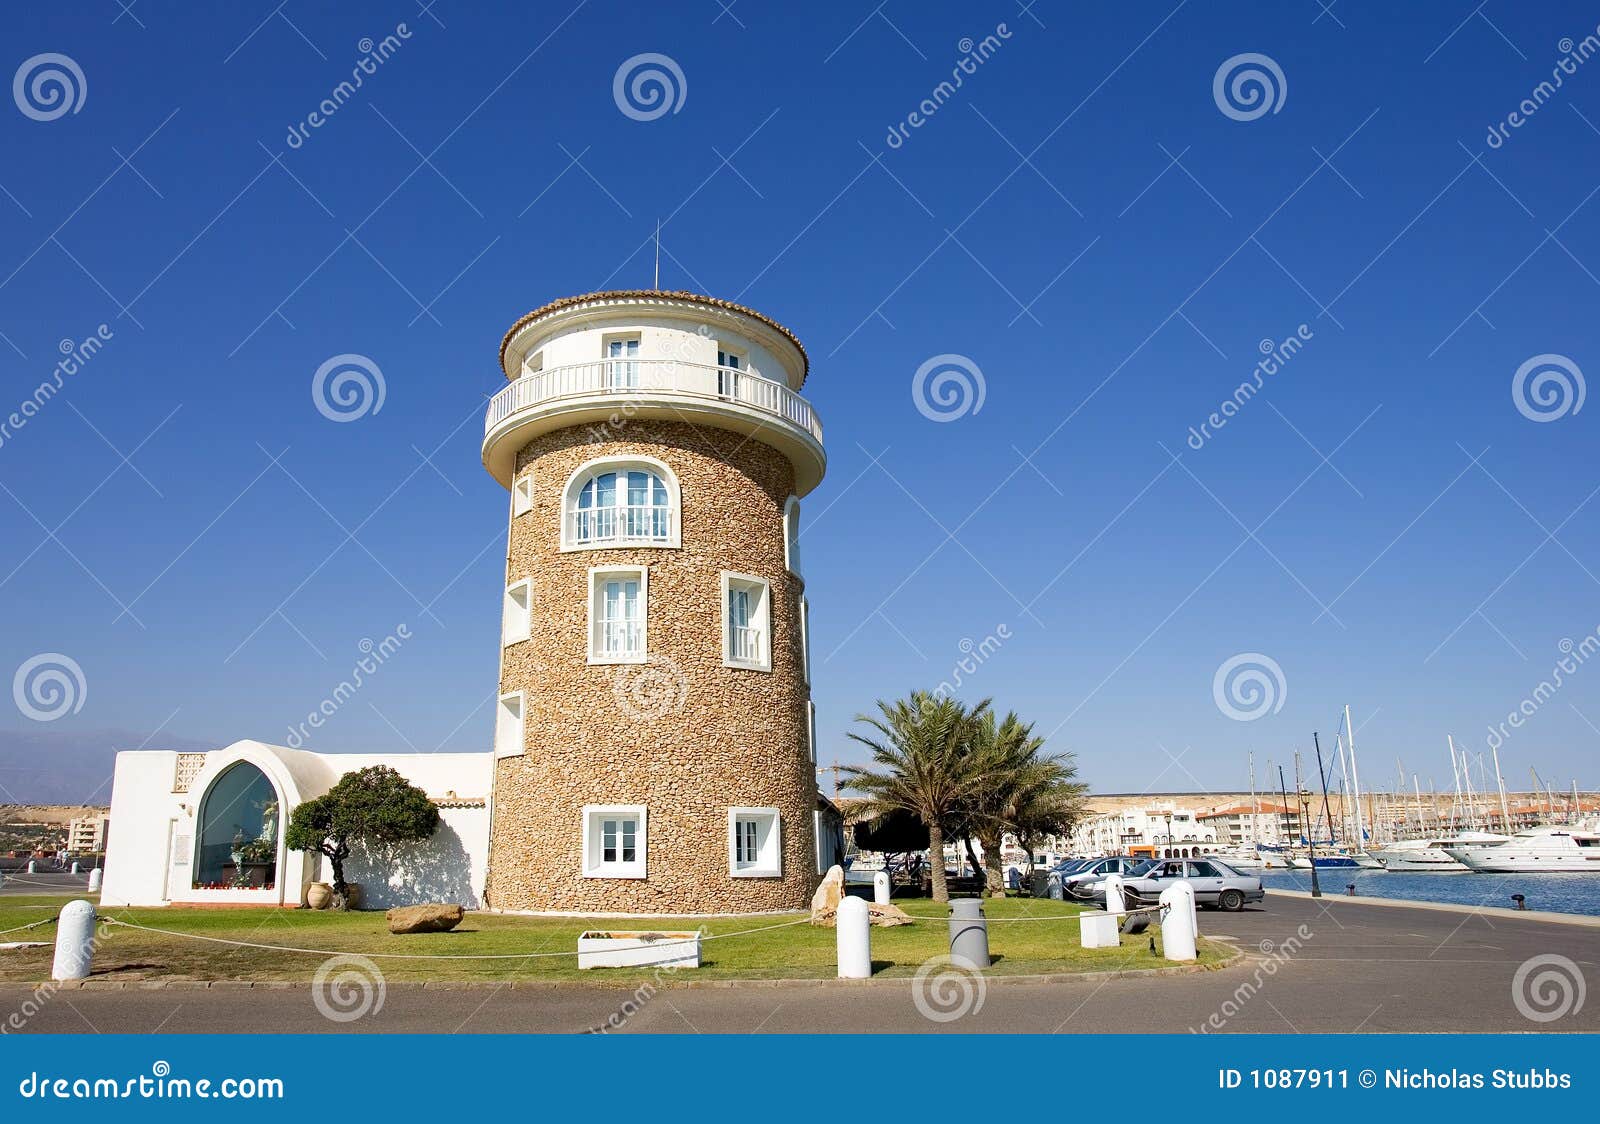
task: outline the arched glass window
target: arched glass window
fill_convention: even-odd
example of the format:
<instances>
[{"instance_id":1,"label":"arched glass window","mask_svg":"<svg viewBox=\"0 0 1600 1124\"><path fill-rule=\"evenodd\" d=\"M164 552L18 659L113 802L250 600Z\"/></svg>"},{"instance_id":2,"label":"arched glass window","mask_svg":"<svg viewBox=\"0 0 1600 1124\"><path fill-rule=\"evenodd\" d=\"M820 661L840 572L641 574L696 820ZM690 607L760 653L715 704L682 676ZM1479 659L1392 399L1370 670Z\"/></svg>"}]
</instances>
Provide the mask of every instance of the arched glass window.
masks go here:
<instances>
[{"instance_id":1,"label":"arched glass window","mask_svg":"<svg viewBox=\"0 0 1600 1124\"><path fill-rule=\"evenodd\" d=\"M221 773L208 789L200 807L197 852L194 867L194 888L215 889L270 889L276 886L279 810L277 794L273 784L259 768L246 762L238 762Z\"/></svg>"},{"instance_id":2,"label":"arched glass window","mask_svg":"<svg viewBox=\"0 0 1600 1124\"><path fill-rule=\"evenodd\" d=\"M672 546L677 542L675 491L664 474L647 464L597 468L576 477L568 491L567 518L563 539L566 547L633 544Z\"/></svg>"}]
</instances>

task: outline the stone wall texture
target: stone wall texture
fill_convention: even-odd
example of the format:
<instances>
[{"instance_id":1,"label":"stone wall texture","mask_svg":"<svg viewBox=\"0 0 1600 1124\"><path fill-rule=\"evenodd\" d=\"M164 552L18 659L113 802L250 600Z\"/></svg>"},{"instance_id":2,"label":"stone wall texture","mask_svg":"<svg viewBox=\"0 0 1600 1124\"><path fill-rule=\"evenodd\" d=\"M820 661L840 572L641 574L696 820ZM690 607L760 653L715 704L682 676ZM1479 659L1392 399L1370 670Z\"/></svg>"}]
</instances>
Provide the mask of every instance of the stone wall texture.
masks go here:
<instances>
[{"instance_id":1,"label":"stone wall texture","mask_svg":"<svg viewBox=\"0 0 1600 1124\"><path fill-rule=\"evenodd\" d=\"M744 435L679 421L618 418L613 425L562 429L536 438L517 455L517 476L534 475L533 510L510 521L507 582L532 577L532 638L502 651L501 691L525 691L525 755L496 762L487 903L492 909L603 913L744 913L805 908L817 881L813 832L816 786L808 739L808 689L803 675L799 604L803 583L785 568L783 507L793 488L793 468L780 452ZM681 547L560 550L563 489L575 469L598 456L652 456L672 468L681 489ZM588 570L601 565L648 566L647 665L588 665ZM644 805L648 808L647 879L587 878L582 873L582 807L588 804ZM721 571L751 574L771 582L771 672L723 666ZM782 876L756 879L731 877L728 868L728 808L778 807L781 818Z\"/></svg>"}]
</instances>

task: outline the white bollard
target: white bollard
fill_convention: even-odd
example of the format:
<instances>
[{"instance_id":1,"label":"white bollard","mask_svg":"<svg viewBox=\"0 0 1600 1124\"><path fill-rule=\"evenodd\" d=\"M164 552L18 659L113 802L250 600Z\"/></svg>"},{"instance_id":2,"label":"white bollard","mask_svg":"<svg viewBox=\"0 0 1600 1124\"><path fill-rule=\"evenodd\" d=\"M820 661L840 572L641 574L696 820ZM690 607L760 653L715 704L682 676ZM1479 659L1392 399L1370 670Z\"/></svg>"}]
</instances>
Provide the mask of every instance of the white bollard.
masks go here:
<instances>
[{"instance_id":1,"label":"white bollard","mask_svg":"<svg viewBox=\"0 0 1600 1124\"><path fill-rule=\"evenodd\" d=\"M1192 884L1186 880L1178 880L1160 893L1160 904L1166 907L1161 924L1164 957L1169 960L1190 961L1197 959L1197 934L1195 897Z\"/></svg>"},{"instance_id":2,"label":"white bollard","mask_svg":"<svg viewBox=\"0 0 1600 1124\"><path fill-rule=\"evenodd\" d=\"M82 979L90 975L92 964L96 910L90 902L83 900L73 900L63 907L58 918L52 979L58 981Z\"/></svg>"},{"instance_id":3,"label":"white bollard","mask_svg":"<svg viewBox=\"0 0 1600 1124\"><path fill-rule=\"evenodd\" d=\"M863 899L847 896L841 900L836 913L836 933L838 978L862 979L871 977L870 922L867 904Z\"/></svg>"},{"instance_id":4,"label":"white bollard","mask_svg":"<svg viewBox=\"0 0 1600 1124\"><path fill-rule=\"evenodd\" d=\"M874 903L881 905L890 904L891 892L891 882L888 872L880 870L874 873L873 882Z\"/></svg>"},{"instance_id":5,"label":"white bollard","mask_svg":"<svg viewBox=\"0 0 1600 1124\"><path fill-rule=\"evenodd\" d=\"M103 870L98 867L92 869L89 875L88 884L87 888L89 892L98 892L101 890L103 878Z\"/></svg>"},{"instance_id":6,"label":"white bollard","mask_svg":"<svg viewBox=\"0 0 1600 1124\"><path fill-rule=\"evenodd\" d=\"M26 874L33 875L37 873L37 864L35 860L30 860L27 865L26 870Z\"/></svg>"},{"instance_id":7,"label":"white bollard","mask_svg":"<svg viewBox=\"0 0 1600 1124\"><path fill-rule=\"evenodd\" d=\"M80 864L76 859L71 863L70 874L77 875L81 873Z\"/></svg>"},{"instance_id":8,"label":"white bollard","mask_svg":"<svg viewBox=\"0 0 1600 1124\"><path fill-rule=\"evenodd\" d=\"M1126 905L1122 889L1123 879L1119 874L1111 873L1106 875L1104 885L1106 893L1106 912L1115 915L1120 915L1126 913Z\"/></svg>"}]
</instances>

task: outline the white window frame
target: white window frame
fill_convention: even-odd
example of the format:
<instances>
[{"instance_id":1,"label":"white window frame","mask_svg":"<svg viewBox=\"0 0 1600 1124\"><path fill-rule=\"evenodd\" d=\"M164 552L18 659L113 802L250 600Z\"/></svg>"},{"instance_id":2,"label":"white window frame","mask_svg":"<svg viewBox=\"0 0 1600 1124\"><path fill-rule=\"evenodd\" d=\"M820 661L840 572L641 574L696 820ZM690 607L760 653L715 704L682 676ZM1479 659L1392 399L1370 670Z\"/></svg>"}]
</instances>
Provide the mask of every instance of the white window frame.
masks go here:
<instances>
[{"instance_id":1,"label":"white window frame","mask_svg":"<svg viewBox=\"0 0 1600 1124\"><path fill-rule=\"evenodd\" d=\"M560 520L561 552L623 548L679 549L681 541L681 493L677 476L664 462L652 457L633 455L594 458L579 466L569 477L562 490ZM663 538L613 538L581 543L577 537L577 516L579 497L585 485L592 479L610 472L625 478L628 471L646 471L658 476L667 489L667 535ZM619 480L618 495L626 496L625 480Z\"/></svg>"},{"instance_id":2,"label":"white window frame","mask_svg":"<svg viewBox=\"0 0 1600 1124\"><path fill-rule=\"evenodd\" d=\"M531 472L516 478L512 484L512 518L528 515L533 509L533 496L534 480Z\"/></svg>"},{"instance_id":3,"label":"white window frame","mask_svg":"<svg viewBox=\"0 0 1600 1124\"><path fill-rule=\"evenodd\" d=\"M723 662L726 667L768 672L772 671L772 594L770 582L758 576L722 570L720 580ZM757 632L759 643L759 657L753 660L736 658L729 604L730 595L737 587L759 593L758 603L753 609L749 628Z\"/></svg>"},{"instance_id":4,"label":"white window frame","mask_svg":"<svg viewBox=\"0 0 1600 1124\"><path fill-rule=\"evenodd\" d=\"M605 365L603 383L604 389L616 391L635 390L640 389L641 373L639 362L643 351L641 331L602 334L601 355ZM622 355L612 355L612 346L618 344L635 344L631 355L624 346Z\"/></svg>"},{"instance_id":5,"label":"white window frame","mask_svg":"<svg viewBox=\"0 0 1600 1124\"><path fill-rule=\"evenodd\" d=\"M526 693L520 690L500 695L497 703L494 742L494 757L498 759L526 755L525 735L526 725Z\"/></svg>"},{"instance_id":6,"label":"white window frame","mask_svg":"<svg viewBox=\"0 0 1600 1124\"><path fill-rule=\"evenodd\" d=\"M813 701L807 700L807 738L809 754L811 762L814 766L817 761L816 730L816 707Z\"/></svg>"},{"instance_id":7,"label":"white window frame","mask_svg":"<svg viewBox=\"0 0 1600 1124\"><path fill-rule=\"evenodd\" d=\"M648 658L648 630L649 608L648 585L649 567L635 566L599 566L589 568L588 663L592 665L612 665L645 663ZM601 604L606 580L619 579L636 579L639 583L640 621L640 643L638 652L617 655L603 651L599 644L602 621Z\"/></svg>"},{"instance_id":8,"label":"white window frame","mask_svg":"<svg viewBox=\"0 0 1600 1124\"><path fill-rule=\"evenodd\" d=\"M803 594L798 600L803 680L808 687L811 685L810 672L809 601Z\"/></svg>"},{"instance_id":9,"label":"white window frame","mask_svg":"<svg viewBox=\"0 0 1600 1124\"><path fill-rule=\"evenodd\" d=\"M531 636L532 612L532 578L525 577L517 581L507 584L503 603L502 648L529 640Z\"/></svg>"},{"instance_id":10,"label":"white window frame","mask_svg":"<svg viewBox=\"0 0 1600 1124\"><path fill-rule=\"evenodd\" d=\"M798 577L802 576L800 540L800 499L792 495L785 501L783 522L785 567L788 571Z\"/></svg>"},{"instance_id":11,"label":"white window frame","mask_svg":"<svg viewBox=\"0 0 1600 1124\"><path fill-rule=\"evenodd\" d=\"M735 878L765 878L782 877L782 830L780 810L775 807L733 807L728 810L728 854L729 876ZM738 859L739 830L742 823L756 824L757 855L754 860L742 863Z\"/></svg>"},{"instance_id":12,"label":"white window frame","mask_svg":"<svg viewBox=\"0 0 1600 1124\"><path fill-rule=\"evenodd\" d=\"M648 816L646 805L585 805L582 810L582 876L588 878L643 879L647 877ZM603 823L608 818L617 819L634 818L638 824L635 836L635 860L631 862L616 861L607 863L603 857Z\"/></svg>"}]
</instances>

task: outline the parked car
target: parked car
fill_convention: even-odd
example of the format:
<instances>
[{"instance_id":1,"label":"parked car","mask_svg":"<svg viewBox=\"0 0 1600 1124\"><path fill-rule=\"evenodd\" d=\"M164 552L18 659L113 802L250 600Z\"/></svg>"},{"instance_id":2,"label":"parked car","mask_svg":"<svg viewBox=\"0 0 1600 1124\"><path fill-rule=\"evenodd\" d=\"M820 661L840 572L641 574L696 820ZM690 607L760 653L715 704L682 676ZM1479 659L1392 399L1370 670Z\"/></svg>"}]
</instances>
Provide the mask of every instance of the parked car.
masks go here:
<instances>
[{"instance_id":1,"label":"parked car","mask_svg":"<svg viewBox=\"0 0 1600 1124\"><path fill-rule=\"evenodd\" d=\"M1124 882L1123 891L1126 903L1130 907L1156 904L1162 891L1181 879L1189 881L1193 887L1197 904L1233 911L1241 910L1246 903L1264 901L1265 890L1260 877L1244 874L1215 859L1163 860L1151 864L1148 870Z\"/></svg>"},{"instance_id":2,"label":"parked car","mask_svg":"<svg viewBox=\"0 0 1600 1124\"><path fill-rule=\"evenodd\" d=\"M1150 860L1131 856L1121 855L1091 860L1077 871L1063 879L1063 887L1067 896L1081 900L1091 900L1097 896L1104 899L1103 882L1107 873L1116 873L1124 877L1128 877L1150 865Z\"/></svg>"}]
</instances>

